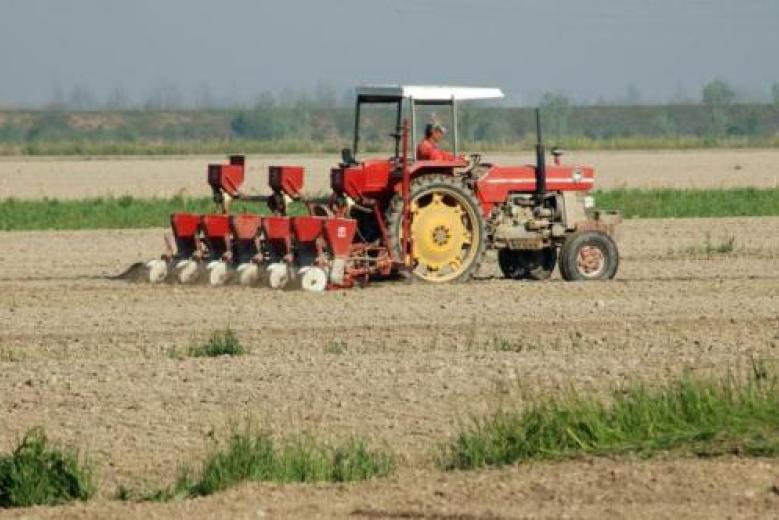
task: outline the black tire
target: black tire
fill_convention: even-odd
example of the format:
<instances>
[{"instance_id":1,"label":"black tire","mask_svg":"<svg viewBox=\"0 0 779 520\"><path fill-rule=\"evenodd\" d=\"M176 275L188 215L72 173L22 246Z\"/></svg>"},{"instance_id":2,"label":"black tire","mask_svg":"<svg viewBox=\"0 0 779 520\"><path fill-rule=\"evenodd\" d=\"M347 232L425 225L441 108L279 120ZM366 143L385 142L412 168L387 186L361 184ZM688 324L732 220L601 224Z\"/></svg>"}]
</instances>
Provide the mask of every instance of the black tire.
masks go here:
<instances>
[{"instance_id":1,"label":"black tire","mask_svg":"<svg viewBox=\"0 0 779 520\"><path fill-rule=\"evenodd\" d=\"M498 253L498 263L505 277L511 279L518 280L525 279L537 281L547 280L553 272L557 262L557 251L555 247L551 247L536 251L526 250L519 250L501 249Z\"/></svg>"},{"instance_id":2,"label":"black tire","mask_svg":"<svg viewBox=\"0 0 779 520\"><path fill-rule=\"evenodd\" d=\"M431 283L464 282L470 279L480 266L487 248L487 235L481 206L471 190L460 180L451 176L434 174L429 174L417 178L412 181L410 188L410 198L412 203L423 200L434 193L443 194L456 200L462 207L468 220L466 224L470 225L471 242L460 268L439 280L420 274L420 267L416 268L412 271L417 279ZM403 205L401 195L395 195L387 208L387 222L391 245L394 254L399 258L401 257L401 240Z\"/></svg>"},{"instance_id":3,"label":"black tire","mask_svg":"<svg viewBox=\"0 0 779 520\"><path fill-rule=\"evenodd\" d=\"M619 263L619 256L616 244L608 234L598 231L579 231L568 236L561 247L560 254L560 272L563 279L569 281L587 281L612 279L617 274ZM588 265L582 265L587 261L583 259L580 265L580 254L586 248L594 248L593 252L595 259Z\"/></svg>"}]
</instances>

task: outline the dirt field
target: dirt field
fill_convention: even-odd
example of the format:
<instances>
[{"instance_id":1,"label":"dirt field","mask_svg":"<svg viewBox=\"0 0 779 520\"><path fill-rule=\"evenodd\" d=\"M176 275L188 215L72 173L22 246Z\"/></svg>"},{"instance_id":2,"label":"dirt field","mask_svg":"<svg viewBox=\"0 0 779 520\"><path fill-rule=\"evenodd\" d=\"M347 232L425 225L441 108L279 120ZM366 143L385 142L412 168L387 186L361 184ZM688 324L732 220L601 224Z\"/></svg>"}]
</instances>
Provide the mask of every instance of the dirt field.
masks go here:
<instances>
[{"instance_id":1,"label":"dirt field","mask_svg":"<svg viewBox=\"0 0 779 520\"><path fill-rule=\"evenodd\" d=\"M170 196L177 194L210 195L205 180L207 162L221 162L225 157L188 157L184 158L94 159L72 158L0 158L0 199L12 196L19 198L79 198L105 195ZM597 188L664 186L706 187L748 186L771 187L779 185L779 150L712 150L708 151L676 151L570 152L563 160L597 166ZM271 164L298 164L306 167L308 193L327 192L330 168L335 165L336 155L321 156L249 156L248 161L246 192L265 192L267 166ZM521 154L492 154L484 159L501 164L522 164L535 161L531 152Z\"/></svg>"},{"instance_id":2,"label":"dirt field","mask_svg":"<svg viewBox=\"0 0 779 520\"><path fill-rule=\"evenodd\" d=\"M752 355L776 361L779 354L779 218L626 222L620 244L623 257L619 278L610 283L572 284L556 279L543 283L508 282L496 277L495 263L489 261L475 283L438 287L403 283L375 285L367 289L316 294L238 288L152 287L102 279L135 261L158 255L162 231L0 233L0 422L0 446L5 452L29 426L43 425L56 440L87 449L97 466L101 487L99 499L86 504L1 512L0 516L35 518L299 517L426 518L603 517L779 517L779 461L768 459L584 459L475 472L440 473L431 461L436 443L444 441L467 414L486 412L527 392L549 393L571 388L599 390L639 378L654 383L687 371L716 372L748 366ZM181 462L192 461L203 452L208 432L224 433L230 420L251 416L277 433L311 431L328 438L360 434L399 453L401 470L389 479L350 485L247 485L204 499L166 504L125 504L110 499L120 484L169 483ZM169 350L186 347L212 330L227 326L237 329L251 354L237 359L172 359ZM736 157L753 169L771 154L711 153L693 163ZM736 237L734 253L705 255L703 244ZM343 354L328 352L328 344L345 342ZM516 351L505 352L495 346L508 341ZM630 153L612 156L632 161Z\"/></svg>"}]
</instances>

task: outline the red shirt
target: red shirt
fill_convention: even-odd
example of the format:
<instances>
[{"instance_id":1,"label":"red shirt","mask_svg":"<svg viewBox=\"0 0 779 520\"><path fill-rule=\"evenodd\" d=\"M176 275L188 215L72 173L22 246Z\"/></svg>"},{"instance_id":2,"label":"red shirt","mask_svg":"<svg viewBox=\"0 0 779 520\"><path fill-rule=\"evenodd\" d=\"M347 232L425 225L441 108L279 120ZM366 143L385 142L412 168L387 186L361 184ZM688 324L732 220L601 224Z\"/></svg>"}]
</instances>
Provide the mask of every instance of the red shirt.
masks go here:
<instances>
[{"instance_id":1,"label":"red shirt","mask_svg":"<svg viewBox=\"0 0 779 520\"><path fill-rule=\"evenodd\" d=\"M448 152L440 150L435 142L428 138L425 138L418 144L416 152L416 160L430 160L453 161L457 158L452 154Z\"/></svg>"}]
</instances>

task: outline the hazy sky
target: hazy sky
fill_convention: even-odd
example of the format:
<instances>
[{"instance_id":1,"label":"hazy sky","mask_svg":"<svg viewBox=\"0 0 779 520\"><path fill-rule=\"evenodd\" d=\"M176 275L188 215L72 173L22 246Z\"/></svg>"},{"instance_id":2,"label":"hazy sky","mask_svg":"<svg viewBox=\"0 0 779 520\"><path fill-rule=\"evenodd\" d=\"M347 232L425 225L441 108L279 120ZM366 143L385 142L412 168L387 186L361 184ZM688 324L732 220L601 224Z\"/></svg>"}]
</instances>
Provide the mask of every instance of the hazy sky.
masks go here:
<instances>
[{"instance_id":1,"label":"hazy sky","mask_svg":"<svg viewBox=\"0 0 779 520\"><path fill-rule=\"evenodd\" d=\"M341 90L361 82L433 83L501 86L516 99L527 101L546 90L562 90L582 100L620 97L635 83L644 99L668 99L684 91L696 98L704 81L717 77L729 81L745 92L761 96L779 76L779 0L283 0L0 0L0 105L46 103L56 88L66 92L80 84L103 98L120 85L135 99L141 99L157 86L174 84L187 96L206 88L213 96L252 101L262 90L313 88L319 82Z\"/></svg>"}]
</instances>

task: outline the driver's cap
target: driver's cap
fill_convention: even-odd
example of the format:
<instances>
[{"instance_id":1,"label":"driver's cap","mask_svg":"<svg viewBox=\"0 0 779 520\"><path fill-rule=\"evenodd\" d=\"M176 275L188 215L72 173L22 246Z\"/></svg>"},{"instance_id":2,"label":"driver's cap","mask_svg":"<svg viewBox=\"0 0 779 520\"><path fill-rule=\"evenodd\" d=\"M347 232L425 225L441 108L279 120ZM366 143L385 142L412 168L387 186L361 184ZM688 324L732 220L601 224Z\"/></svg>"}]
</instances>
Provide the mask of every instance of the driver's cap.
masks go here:
<instances>
[{"instance_id":1,"label":"driver's cap","mask_svg":"<svg viewBox=\"0 0 779 520\"><path fill-rule=\"evenodd\" d=\"M441 132L442 134L446 134L447 132L446 128L442 125L439 123L433 123L432 126L432 130Z\"/></svg>"}]
</instances>

